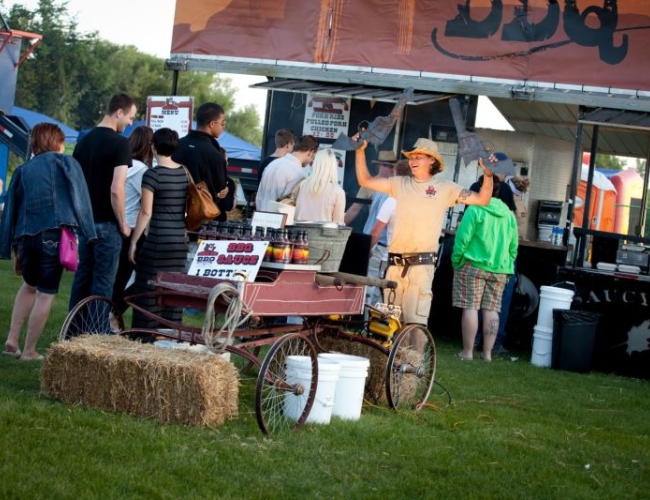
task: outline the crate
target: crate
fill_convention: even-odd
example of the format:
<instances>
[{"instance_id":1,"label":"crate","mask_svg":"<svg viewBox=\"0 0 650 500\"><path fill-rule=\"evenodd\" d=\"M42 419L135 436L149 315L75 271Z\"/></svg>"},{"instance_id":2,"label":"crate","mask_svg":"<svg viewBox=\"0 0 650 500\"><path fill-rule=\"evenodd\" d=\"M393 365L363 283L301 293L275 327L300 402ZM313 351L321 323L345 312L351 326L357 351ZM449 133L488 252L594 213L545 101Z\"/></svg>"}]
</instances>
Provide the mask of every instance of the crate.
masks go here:
<instances>
[{"instance_id":1,"label":"crate","mask_svg":"<svg viewBox=\"0 0 650 500\"><path fill-rule=\"evenodd\" d=\"M321 265L321 272L338 272L347 242L352 231L352 228L344 226L339 226L334 223L297 223L293 226L287 226L290 228L306 230L309 243L309 265Z\"/></svg>"}]
</instances>

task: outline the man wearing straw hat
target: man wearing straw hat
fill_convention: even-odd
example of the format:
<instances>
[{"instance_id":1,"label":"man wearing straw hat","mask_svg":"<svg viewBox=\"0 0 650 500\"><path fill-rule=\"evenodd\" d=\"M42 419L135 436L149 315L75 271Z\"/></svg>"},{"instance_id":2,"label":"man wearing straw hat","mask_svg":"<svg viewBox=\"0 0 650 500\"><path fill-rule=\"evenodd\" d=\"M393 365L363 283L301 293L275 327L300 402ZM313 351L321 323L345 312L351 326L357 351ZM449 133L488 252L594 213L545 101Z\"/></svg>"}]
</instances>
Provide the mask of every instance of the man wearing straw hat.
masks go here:
<instances>
[{"instance_id":1,"label":"man wearing straw hat","mask_svg":"<svg viewBox=\"0 0 650 500\"><path fill-rule=\"evenodd\" d=\"M420 137L412 150L402 152L408 159L412 177L393 177L385 179L372 177L368 170L365 157L366 141L357 149L355 169L359 186L385 193L396 199L395 228L389 248L389 265L386 278L398 282L394 303L402 307L403 322L427 325L432 297L432 285L435 268L435 261L446 210L458 203L470 205L488 205L492 194L492 173L479 158L479 164L484 171L485 180L479 193L472 192L451 181L434 179L434 176L444 170L444 162L434 141Z\"/></svg>"}]
</instances>

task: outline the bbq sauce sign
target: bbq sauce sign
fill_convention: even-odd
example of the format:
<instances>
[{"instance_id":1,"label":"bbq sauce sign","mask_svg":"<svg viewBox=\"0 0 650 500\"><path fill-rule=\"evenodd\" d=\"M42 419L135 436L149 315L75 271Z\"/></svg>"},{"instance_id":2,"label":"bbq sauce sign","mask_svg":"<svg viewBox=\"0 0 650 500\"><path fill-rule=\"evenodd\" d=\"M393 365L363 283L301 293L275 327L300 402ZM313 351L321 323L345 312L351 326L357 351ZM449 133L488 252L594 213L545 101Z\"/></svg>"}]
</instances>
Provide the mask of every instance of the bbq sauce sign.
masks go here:
<instances>
[{"instance_id":1,"label":"bbq sauce sign","mask_svg":"<svg viewBox=\"0 0 650 500\"><path fill-rule=\"evenodd\" d=\"M269 242L263 241L249 241L205 240L200 243L187 275L218 279L235 280L253 282L261 264Z\"/></svg>"}]
</instances>

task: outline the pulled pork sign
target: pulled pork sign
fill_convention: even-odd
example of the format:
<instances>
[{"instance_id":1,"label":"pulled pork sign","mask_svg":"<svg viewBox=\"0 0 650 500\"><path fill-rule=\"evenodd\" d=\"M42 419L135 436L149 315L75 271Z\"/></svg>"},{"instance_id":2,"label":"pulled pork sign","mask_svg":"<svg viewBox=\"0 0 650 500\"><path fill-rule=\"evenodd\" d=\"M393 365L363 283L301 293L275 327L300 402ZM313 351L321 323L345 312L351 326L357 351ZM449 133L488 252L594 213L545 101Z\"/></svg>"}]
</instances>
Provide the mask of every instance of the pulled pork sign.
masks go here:
<instances>
[{"instance_id":1,"label":"pulled pork sign","mask_svg":"<svg viewBox=\"0 0 650 500\"><path fill-rule=\"evenodd\" d=\"M650 42L650 3L646 0L583 0L469 0L444 2L405 0L324 0L308 2L301 0L226 0L207 3L203 0L177 0L171 53L192 58L231 57L254 60L299 62L317 65L327 64L350 68L358 67L373 68L373 73L394 74L395 70L556 83L619 89L650 90L650 69L646 52Z\"/></svg>"}]
</instances>

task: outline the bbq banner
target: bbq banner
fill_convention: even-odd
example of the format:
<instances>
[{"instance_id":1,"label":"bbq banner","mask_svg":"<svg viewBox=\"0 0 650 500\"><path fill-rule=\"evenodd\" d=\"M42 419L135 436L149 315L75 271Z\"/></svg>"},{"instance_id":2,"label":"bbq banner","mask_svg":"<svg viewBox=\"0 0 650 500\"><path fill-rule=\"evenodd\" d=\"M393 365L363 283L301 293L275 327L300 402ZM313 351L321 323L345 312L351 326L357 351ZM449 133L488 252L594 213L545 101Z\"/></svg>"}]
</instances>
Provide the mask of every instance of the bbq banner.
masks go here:
<instances>
[{"instance_id":1,"label":"bbq banner","mask_svg":"<svg viewBox=\"0 0 650 500\"><path fill-rule=\"evenodd\" d=\"M646 0L559 0L468 0L444 1L386 0L314 0L224 0L207 2L203 0L177 0L171 53L177 55L185 54L195 58L228 57L271 60L374 68L372 72L392 74L396 70L539 82L546 82L634 90L650 90L650 67L646 51L650 44L650 2Z\"/></svg>"}]
</instances>

